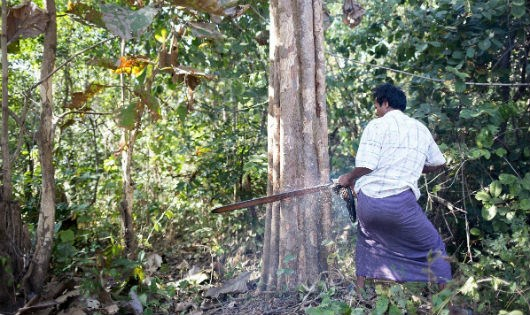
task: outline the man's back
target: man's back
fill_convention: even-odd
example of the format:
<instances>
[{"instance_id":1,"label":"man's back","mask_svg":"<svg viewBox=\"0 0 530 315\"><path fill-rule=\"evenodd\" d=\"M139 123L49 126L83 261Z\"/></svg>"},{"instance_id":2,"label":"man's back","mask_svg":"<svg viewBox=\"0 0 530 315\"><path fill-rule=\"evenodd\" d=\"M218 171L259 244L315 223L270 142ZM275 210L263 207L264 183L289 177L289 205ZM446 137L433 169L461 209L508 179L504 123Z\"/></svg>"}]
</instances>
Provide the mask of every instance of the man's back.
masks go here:
<instances>
[{"instance_id":1,"label":"man's back","mask_svg":"<svg viewBox=\"0 0 530 315\"><path fill-rule=\"evenodd\" d=\"M420 122L409 117L399 110L391 110L382 117L370 122L364 131L356 158L356 167L363 167L371 169L371 173L358 179L355 187L357 191L361 190L370 197L379 198L395 195L408 189L412 189L418 199L420 194L416 183L422 172L424 165L441 165L445 163L445 159L435 143L428 129Z\"/></svg>"}]
</instances>

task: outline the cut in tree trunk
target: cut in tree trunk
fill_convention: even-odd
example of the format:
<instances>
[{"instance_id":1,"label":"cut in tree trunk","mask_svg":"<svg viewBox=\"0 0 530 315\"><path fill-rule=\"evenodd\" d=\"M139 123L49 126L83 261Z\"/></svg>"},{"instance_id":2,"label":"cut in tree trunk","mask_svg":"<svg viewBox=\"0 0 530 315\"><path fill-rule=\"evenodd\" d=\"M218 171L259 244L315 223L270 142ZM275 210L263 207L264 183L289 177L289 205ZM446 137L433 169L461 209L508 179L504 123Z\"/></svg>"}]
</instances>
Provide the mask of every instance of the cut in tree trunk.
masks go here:
<instances>
[{"instance_id":1,"label":"cut in tree trunk","mask_svg":"<svg viewBox=\"0 0 530 315\"><path fill-rule=\"evenodd\" d=\"M269 163L268 194L274 194L298 188L313 186L329 182L329 164L327 130L327 117L325 99L325 70L323 44L322 1L272 0L270 6L270 62L268 142L268 157ZM314 283L328 269L326 248L322 244L326 239L330 239L331 221L331 197L329 191L318 194L284 200L270 205L267 211L261 288L266 290L291 289L297 285Z\"/></svg>"},{"instance_id":2,"label":"cut in tree trunk","mask_svg":"<svg viewBox=\"0 0 530 315\"><path fill-rule=\"evenodd\" d=\"M43 47L43 60L41 68L41 83L40 87L42 102L40 125L37 136L42 174L41 201L40 210L36 234L36 243L32 261L28 271L24 277L23 282L26 296L30 297L40 292L46 279L52 252L55 217L55 183L53 159L53 92L52 79L50 76L54 69L56 57L57 38L56 11L54 0L46 0L46 11L49 16L49 20L46 26Z\"/></svg>"}]
</instances>

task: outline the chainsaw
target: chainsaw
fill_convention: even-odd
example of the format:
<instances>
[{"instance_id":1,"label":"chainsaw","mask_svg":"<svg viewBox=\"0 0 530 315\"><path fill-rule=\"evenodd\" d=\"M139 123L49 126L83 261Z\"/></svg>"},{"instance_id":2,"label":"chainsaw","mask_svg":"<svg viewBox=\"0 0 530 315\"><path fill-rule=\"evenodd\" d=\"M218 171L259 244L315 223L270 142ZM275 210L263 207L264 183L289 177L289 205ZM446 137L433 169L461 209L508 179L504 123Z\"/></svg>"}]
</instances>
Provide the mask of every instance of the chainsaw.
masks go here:
<instances>
[{"instance_id":1,"label":"chainsaw","mask_svg":"<svg viewBox=\"0 0 530 315\"><path fill-rule=\"evenodd\" d=\"M289 198L301 196L326 190L330 188L334 193L338 195L346 202L346 206L352 223L356 221L355 199L351 188L342 186L334 182L326 184L320 185L290 191L243 201L223 206L213 209L211 213L222 213L255 206L274 202Z\"/></svg>"}]
</instances>

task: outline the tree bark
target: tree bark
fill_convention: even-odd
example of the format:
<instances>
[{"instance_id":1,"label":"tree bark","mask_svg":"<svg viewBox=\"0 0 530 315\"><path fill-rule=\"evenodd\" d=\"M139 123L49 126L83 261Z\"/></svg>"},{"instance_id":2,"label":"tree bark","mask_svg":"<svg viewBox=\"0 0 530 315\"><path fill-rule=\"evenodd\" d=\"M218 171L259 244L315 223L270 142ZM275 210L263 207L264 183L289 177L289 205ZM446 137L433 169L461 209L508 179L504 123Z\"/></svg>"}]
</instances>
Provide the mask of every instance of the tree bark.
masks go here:
<instances>
[{"instance_id":1,"label":"tree bark","mask_svg":"<svg viewBox=\"0 0 530 315\"><path fill-rule=\"evenodd\" d=\"M7 231L8 216L10 211L9 206L9 201L6 197L10 195L9 191L11 186L11 170L8 143L8 69L7 46L7 4L6 0L2 0L2 32L1 37L2 59L2 133L1 141L2 157L2 180L3 184L2 191L2 198L0 206L0 257L10 257L8 245L10 240ZM9 301L8 303L13 304L14 297L12 293L13 274L9 272L4 267L11 263L10 261L5 261L0 263L0 301Z\"/></svg>"},{"instance_id":2,"label":"tree bark","mask_svg":"<svg viewBox=\"0 0 530 315\"><path fill-rule=\"evenodd\" d=\"M313 186L329 182L329 165L325 95L325 69L323 47L322 1L316 0L312 1L292 0L272 0L270 7L271 24L270 29L270 64L268 142L269 174L268 194L273 194L299 188ZM330 238L331 214L331 203L330 192L317 195L287 199L269 206L267 210L262 279L261 288L266 290L291 289L300 283L310 284L318 280L319 275L327 270L327 250L322 244L324 240Z\"/></svg>"},{"instance_id":3,"label":"tree bark","mask_svg":"<svg viewBox=\"0 0 530 315\"><path fill-rule=\"evenodd\" d=\"M37 138L42 173L41 202L38 224L36 234L36 244L31 263L28 271L24 277L23 282L26 296L30 297L40 292L46 279L52 252L53 244L55 213L55 183L53 159L53 85L52 78L48 76L53 72L55 65L57 41L56 9L54 0L46 0L46 8L49 19L45 32L43 46L43 62L41 68L41 78L42 82L40 86L41 99L41 118Z\"/></svg>"},{"instance_id":4,"label":"tree bark","mask_svg":"<svg viewBox=\"0 0 530 315\"><path fill-rule=\"evenodd\" d=\"M123 130L122 137L122 141L127 144L122 151L122 173L123 191L124 195L120 204L120 208L122 219L122 225L126 247L130 257L133 257L137 247L137 243L133 219L134 186L132 178L132 163L133 151L136 138L136 132L134 131Z\"/></svg>"}]
</instances>

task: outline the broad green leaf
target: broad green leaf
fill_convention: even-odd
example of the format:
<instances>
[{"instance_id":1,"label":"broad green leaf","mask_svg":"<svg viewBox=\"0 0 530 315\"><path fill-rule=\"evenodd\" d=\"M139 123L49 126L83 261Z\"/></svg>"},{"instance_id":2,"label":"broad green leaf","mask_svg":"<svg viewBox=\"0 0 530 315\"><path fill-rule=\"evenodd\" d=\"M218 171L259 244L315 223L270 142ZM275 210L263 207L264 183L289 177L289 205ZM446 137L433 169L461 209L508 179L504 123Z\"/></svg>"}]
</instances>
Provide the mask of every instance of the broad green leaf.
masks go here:
<instances>
[{"instance_id":1,"label":"broad green leaf","mask_svg":"<svg viewBox=\"0 0 530 315\"><path fill-rule=\"evenodd\" d=\"M176 113L178 117L181 122L184 122L188 113L188 111L186 106L184 103L180 103L177 107L176 109Z\"/></svg>"},{"instance_id":2,"label":"broad green leaf","mask_svg":"<svg viewBox=\"0 0 530 315\"><path fill-rule=\"evenodd\" d=\"M376 302L374 313L377 315L381 315L385 314L388 309L389 305L389 299L385 296L379 296Z\"/></svg>"},{"instance_id":3,"label":"broad green leaf","mask_svg":"<svg viewBox=\"0 0 530 315\"><path fill-rule=\"evenodd\" d=\"M466 85L464 81L460 80L456 80L455 83L455 92L460 93L461 93L465 92L466 88Z\"/></svg>"},{"instance_id":4,"label":"broad green leaf","mask_svg":"<svg viewBox=\"0 0 530 315\"><path fill-rule=\"evenodd\" d=\"M485 202L491 200L491 196L490 195L487 191L483 190L481 190L475 195L475 199Z\"/></svg>"},{"instance_id":5,"label":"broad green leaf","mask_svg":"<svg viewBox=\"0 0 530 315\"><path fill-rule=\"evenodd\" d=\"M394 304L391 304L389 307L388 311L388 315L401 315L403 314L399 307Z\"/></svg>"},{"instance_id":6,"label":"broad green leaf","mask_svg":"<svg viewBox=\"0 0 530 315\"><path fill-rule=\"evenodd\" d=\"M69 230L61 231L59 233L61 241L66 243L67 242L73 242L75 239L75 234L71 229L67 229Z\"/></svg>"},{"instance_id":7,"label":"broad green leaf","mask_svg":"<svg viewBox=\"0 0 530 315\"><path fill-rule=\"evenodd\" d=\"M487 150L479 148L473 148L467 153L468 157L474 160L480 158L480 157L484 157L487 159L489 159L491 155L491 153Z\"/></svg>"},{"instance_id":8,"label":"broad green leaf","mask_svg":"<svg viewBox=\"0 0 530 315\"><path fill-rule=\"evenodd\" d=\"M483 51L487 51L491 46L491 41L488 39L486 39L484 40L480 42L479 41L478 47Z\"/></svg>"},{"instance_id":9,"label":"broad green leaf","mask_svg":"<svg viewBox=\"0 0 530 315\"><path fill-rule=\"evenodd\" d=\"M506 156L507 152L506 149L502 148L497 148L499 149L495 150L495 154L500 157L502 157Z\"/></svg>"},{"instance_id":10,"label":"broad green leaf","mask_svg":"<svg viewBox=\"0 0 530 315\"><path fill-rule=\"evenodd\" d=\"M130 103L129 105L121 110L119 117L119 126L126 129L130 130L134 129L138 113L137 110L137 105L133 103Z\"/></svg>"},{"instance_id":11,"label":"broad green leaf","mask_svg":"<svg viewBox=\"0 0 530 315\"><path fill-rule=\"evenodd\" d=\"M483 208L482 211L482 216L485 220L490 221L497 215L497 207L494 205L487 208Z\"/></svg>"},{"instance_id":12,"label":"broad green leaf","mask_svg":"<svg viewBox=\"0 0 530 315\"><path fill-rule=\"evenodd\" d=\"M163 43L167 40L168 36L168 32L166 28L162 28L155 34L155 38L159 43Z\"/></svg>"},{"instance_id":13,"label":"broad green leaf","mask_svg":"<svg viewBox=\"0 0 530 315\"><path fill-rule=\"evenodd\" d=\"M105 24L105 26L109 31L125 40L129 40L142 34L152 24L154 17L159 13L157 9L149 7L144 7L136 11L131 10L127 8L111 4L103 4L101 6L103 14L102 18Z\"/></svg>"},{"instance_id":14,"label":"broad green leaf","mask_svg":"<svg viewBox=\"0 0 530 315\"><path fill-rule=\"evenodd\" d=\"M522 181L521 182L522 186L525 190L530 191L530 173L526 173Z\"/></svg>"},{"instance_id":15,"label":"broad green leaf","mask_svg":"<svg viewBox=\"0 0 530 315\"><path fill-rule=\"evenodd\" d=\"M475 160L481 157L482 155L481 149L478 148L474 148L467 152L467 155L470 159Z\"/></svg>"},{"instance_id":16,"label":"broad green leaf","mask_svg":"<svg viewBox=\"0 0 530 315\"><path fill-rule=\"evenodd\" d=\"M495 198L499 197L502 192L502 186L500 182L498 181L493 181L489 186L490 195Z\"/></svg>"},{"instance_id":17,"label":"broad green leaf","mask_svg":"<svg viewBox=\"0 0 530 315\"><path fill-rule=\"evenodd\" d=\"M519 205L520 209L526 211L530 210L530 199L522 199L521 201L520 199Z\"/></svg>"},{"instance_id":18,"label":"broad green leaf","mask_svg":"<svg viewBox=\"0 0 530 315\"><path fill-rule=\"evenodd\" d=\"M489 129L485 128L482 128L476 138L476 143L479 148L490 148L493 144L494 141L492 133Z\"/></svg>"},{"instance_id":19,"label":"broad green leaf","mask_svg":"<svg viewBox=\"0 0 530 315\"><path fill-rule=\"evenodd\" d=\"M466 57L469 58L473 58L475 55L475 49L473 47L469 47L468 49L467 47L466 53Z\"/></svg>"},{"instance_id":20,"label":"broad green leaf","mask_svg":"<svg viewBox=\"0 0 530 315\"><path fill-rule=\"evenodd\" d=\"M473 227L475 228L471 228L470 230L470 234L475 236L479 236L481 235L481 231L477 228Z\"/></svg>"},{"instance_id":21,"label":"broad green leaf","mask_svg":"<svg viewBox=\"0 0 530 315\"><path fill-rule=\"evenodd\" d=\"M468 119L472 118L473 111L472 111L469 109L465 108L460 111L459 117L463 119Z\"/></svg>"},{"instance_id":22,"label":"broad green leaf","mask_svg":"<svg viewBox=\"0 0 530 315\"><path fill-rule=\"evenodd\" d=\"M515 175L504 173L503 173L499 175L499 179L502 184L509 185L516 183L518 180L518 179Z\"/></svg>"},{"instance_id":23,"label":"broad green leaf","mask_svg":"<svg viewBox=\"0 0 530 315\"><path fill-rule=\"evenodd\" d=\"M516 1L512 1L511 13L514 18L520 18L526 15L526 10L525 3L523 2Z\"/></svg>"}]
</instances>

